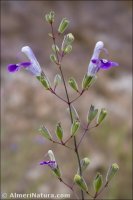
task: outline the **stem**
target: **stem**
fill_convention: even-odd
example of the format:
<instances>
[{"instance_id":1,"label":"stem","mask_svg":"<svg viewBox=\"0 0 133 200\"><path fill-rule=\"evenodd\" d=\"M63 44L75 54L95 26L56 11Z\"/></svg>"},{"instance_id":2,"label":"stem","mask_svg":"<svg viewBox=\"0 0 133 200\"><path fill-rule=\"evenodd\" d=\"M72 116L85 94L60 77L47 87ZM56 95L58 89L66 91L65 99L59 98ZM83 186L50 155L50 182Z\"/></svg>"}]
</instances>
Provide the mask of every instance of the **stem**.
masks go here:
<instances>
[{"instance_id":1,"label":"stem","mask_svg":"<svg viewBox=\"0 0 133 200\"><path fill-rule=\"evenodd\" d=\"M78 149L79 147L79 146L81 143L85 135L88 130L89 125L89 123L84 131L83 135L81 137L79 142L77 146Z\"/></svg>"},{"instance_id":2,"label":"stem","mask_svg":"<svg viewBox=\"0 0 133 200\"><path fill-rule=\"evenodd\" d=\"M53 26L51 22L51 27L52 31L53 41L55 46L55 50L58 63L56 64L60 67L59 68L63 82L63 84L64 86L67 99L67 102L69 109L71 121L71 123L73 123L73 119L72 115L71 104L68 93L66 85L64 76L61 66L61 64L59 60L58 53L56 49L56 43L54 33ZM82 175L82 171L80 161L80 159L77 146L76 138L74 135L74 140L75 152L77 157L78 163L80 174L81 177ZM84 194L82 190L81 191L82 200L84 200ZM64 56L63 51L61 56L61 60L60 58L61 62L63 57Z\"/></svg>"},{"instance_id":3,"label":"stem","mask_svg":"<svg viewBox=\"0 0 133 200\"><path fill-rule=\"evenodd\" d=\"M81 97L85 90L82 90L80 94L78 95L80 96L78 96L69 103L71 103L75 102L79 97Z\"/></svg>"},{"instance_id":4,"label":"stem","mask_svg":"<svg viewBox=\"0 0 133 200\"><path fill-rule=\"evenodd\" d=\"M61 145L65 147L69 148L69 149L74 151L74 149L68 146L64 143L63 144L57 141L53 140L51 140L51 142Z\"/></svg>"},{"instance_id":5,"label":"stem","mask_svg":"<svg viewBox=\"0 0 133 200\"><path fill-rule=\"evenodd\" d=\"M61 97L51 88L50 89L51 93L58 97L59 99L66 103L67 103L67 101Z\"/></svg>"},{"instance_id":6,"label":"stem","mask_svg":"<svg viewBox=\"0 0 133 200\"><path fill-rule=\"evenodd\" d=\"M68 102L69 111L70 113L71 123L73 123L73 119L72 115L71 104L70 106L71 103L70 102L68 93L65 81L63 73L61 67L59 68L61 73L61 74L64 86L67 98ZM80 161L80 159L77 146L76 138L74 135L74 140L75 152L77 157L79 168L80 174L82 177L82 171ZM84 195L82 189L81 192L82 200L84 200Z\"/></svg>"}]
</instances>

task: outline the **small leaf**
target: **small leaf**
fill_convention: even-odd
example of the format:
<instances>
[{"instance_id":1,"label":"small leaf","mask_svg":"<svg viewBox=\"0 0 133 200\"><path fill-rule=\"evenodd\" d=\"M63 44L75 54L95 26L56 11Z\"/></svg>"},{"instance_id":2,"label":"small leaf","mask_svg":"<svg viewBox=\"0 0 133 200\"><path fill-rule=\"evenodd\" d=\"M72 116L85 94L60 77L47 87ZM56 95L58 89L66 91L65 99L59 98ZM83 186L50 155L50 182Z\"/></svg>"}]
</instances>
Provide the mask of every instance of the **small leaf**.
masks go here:
<instances>
[{"instance_id":1,"label":"small leaf","mask_svg":"<svg viewBox=\"0 0 133 200\"><path fill-rule=\"evenodd\" d=\"M102 108L97 119L97 123L98 125L103 121L107 114L107 113L106 109Z\"/></svg>"},{"instance_id":2,"label":"small leaf","mask_svg":"<svg viewBox=\"0 0 133 200\"><path fill-rule=\"evenodd\" d=\"M38 129L41 134L46 138L50 140L52 140L52 136L50 134L49 130L44 126L43 126Z\"/></svg>"},{"instance_id":3,"label":"small leaf","mask_svg":"<svg viewBox=\"0 0 133 200\"><path fill-rule=\"evenodd\" d=\"M71 106L72 116L73 120L79 121L79 116L74 106L73 105Z\"/></svg>"},{"instance_id":4,"label":"small leaf","mask_svg":"<svg viewBox=\"0 0 133 200\"><path fill-rule=\"evenodd\" d=\"M56 134L58 139L62 141L63 135L63 130L60 123L58 123L56 127Z\"/></svg>"},{"instance_id":5,"label":"small leaf","mask_svg":"<svg viewBox=\"0 0 133 200\"><path fill-rule=\"evenodd\" d=\"M68 33L70 34L65 35L62 43L61 50L65 52L66 48L67 48L67 46L70 51L72 47L71 45L74 40L74 37L72 33Z\"/></svg>"},{"instance_id":6,"label":"small leaf","mask_svg":"<svg viewBox=\"0 0 133 200\"><path fill-rule=\"evenodd\" d=\"M88 123L90 123L96 116L98 112L98 109L95 109L93 105L92 104L88 113L87 118Z\"/></svg>"},{"instance_id":7,"label":"small leaf","mask_svg":"<svg viewBox=\"0 0 133 200\"><path fill-rule=\"evenodd\" d=\"M70 45L66 46L66 48L64 49L64 53L68 54L71 53L72 49L72 45Z\"/></svg>"},{"instance_id":8,"label":"small leaf","mask_svg":"<svg viewBox=\"0 0 133 200\"><path fill-rule=\"evenodd\" d=\"M74 181L83 191L88 192L88 188L86 183L84 179L82 179L84 178L79 175L77 173L74 178Z\"/></svg>"},{"instance_id":9,"label":"small leaf","mask_svg":"<svg viewBox=\"0 0 133 200\"><path fill-rule=\"evenodd\" d=\"M80 161L82 172L86 170L86 169L90 163L90 159L86 157L84 158ZM79 174L80 173L79 168L77 173Z\"/></svg>"},{"instance_id":10,"label":"small leaf","mask_svg":"<svg viewBox=\"0 0 133 200\"><path fill-rule=\"evenodd\" d=\"M52 49L54 53L59 52L59 47L58 46L53 44L52 47Z\"/></svg>"},{"instance_id":11,"label":"small leaf","mask_svg":"<svg viewBox=\"0 0 133 200\"><path fill-rule=\"evenodd\" d=\"M57 59L55 55L53 54L50 55L50 59L53 63L57 64Z\"/></svg>"},{"instance_id":12,"label":"small leaf","mask_svg":"<svg viewBox=\"0 0 133 200\"><path fill-rule=\"evenodd\" d=\"M78 121L74 121L71 127L71 135L74 136L75 136L80 126L80 122Z\"/></svg>"},{"instance_id":13,"label":"small leaf","mask_svg":"<svg viewBox=\"0 0 133 200\"><path fill-rule=\"evenodd\" d=\"M45 88L47 90L51 89L50 88L50 83L47 77L45 76L37 76L37 78L42 84Z\"/></svg>"},{"instance_id":14,"label":"small leaf","mask_svg":"<svg viewBox=\"0 0 133 200\"><path fill-rule=\"evenodd\" d=\"M109 182L115 175L119 169L119 166L115 163L114 162L108 170L106 177L106 182Z\"/></svg>"},{"instance_id":15,"label":"small leaf","mask_svg":"<svg viewBox=\"0 0 133 200\"><path fill-rule=\"evenodd\" d=\"M103 183L102 179L102 175L99 173L98 172L93 182L93 186L96 193L99 191L102 185L102 181Z\"/></svg>"},{"instance_id":16,"label":"small leaf","mask_svg":"<svg viewBox=\"0 0 133 200\"><path fill-rule=\"evenodd\" d=\"M61 80L61 76L58 74L57 73L54 79L54 86L55 88L60 84Z\"/></svg>"},{"instance_id":17,"label":"small leaf","mask_svg":"<svg viewBox=\"0 0 133 200\"><path fill-rule=\"evenodd\" d=\"M52 11L51 12L45 15L45 18L47 22L51 24L52 23L54 22L55 13Z\"/></svg>"},{"instance_id":18,"label":"small leaf","mask_svg":"<svg viewBox=\"0 0 133 200\"><path fill-rule=\"evenodd\" d=\"M59 33L63 33L67 28L69 24L69 21L65 18L63 18L59 26L58 31Z\"/></svg>"},{"instance_id":19,"label":"small leaf","mask_svg":"<svg viewBox=\"0 0 133 200\"><path fill-rule=\"evenodd\" d=\"M83 90L87 90L94 82L96 80L96 76L89 76L86 74L83 79L82 84L82 88Z\"/></svg>"},{"instance_id":20,"label":"small leaf","mask_svg":"<svg viewBox=\"0 0 133 200\"><path fill-rule=\"evenodd\" d=\"M72 77L71 77L68 82L71 87L76 91L78 92L78 86L76 80Z\"/></svg>"}]
</instances>

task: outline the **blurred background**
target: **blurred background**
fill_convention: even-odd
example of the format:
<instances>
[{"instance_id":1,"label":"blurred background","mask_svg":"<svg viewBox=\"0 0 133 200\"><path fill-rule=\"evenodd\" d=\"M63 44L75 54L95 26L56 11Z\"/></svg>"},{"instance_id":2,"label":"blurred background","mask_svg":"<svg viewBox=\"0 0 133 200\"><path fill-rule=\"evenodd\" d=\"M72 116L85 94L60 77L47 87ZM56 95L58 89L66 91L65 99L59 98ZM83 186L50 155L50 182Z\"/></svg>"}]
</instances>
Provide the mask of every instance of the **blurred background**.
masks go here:
<instances>
[{"instance_id":1,"label":"blurred background","mask_svg":"<svg viewBox=\"0 0 133 200\"><path fill-rule=\"evenodd\" d=\"M86 116L89 108L92 103L98 108L105 107L108 111L108 115L105 121L97 128L87 134L80 148L80 157L82 158L87 156L91 159L91 163L84 175L91 192L93 192L91 181L92 181L97 171L101 172L105 178L107 170L111 163L116 162L119 164L120 168L119 172L113 180L109 187L100 197L103 199L132 199L131 181L132 169L131 161L132 155L132 115L131 111L132 107L132 103L131 99L132 95L132 40L131 21L132 17L131 4L132 1L2 1L1 34L2 32L1 55L2 60L1 67L1 99L2 145L2 192L6 192L29 193L34 192L41 193L70 193L72 200L74 197L70 190L59 182L51 173L50 169L44 166L40 166L39 161L44 160L44 156L49 149L53 150L62 172L64 180L70 184L77 169L77 164L74 153L67 149L58 145L54 145L45 139L39 134L38 129L40 125L45 124L54 136L55 128L57 122L61 121L66 139L70 133L70 123L66 105L44 89L36 79L25 71L23 71L13 74L9 74L6 69L8 64L28 61L26 57L21 53L22 46L29 45L33 50L41 66L52 82L58 70L56 66L50 62L49 56L51 52L52 40L47 36L50 31L50 26L44 21L44 15L49 11L54 10L56 14L56 18L54 26L57 29L62 18L65 17L70 20L70 25L67 32L72 32L75 37L72 53L64 58L63 65L63 69L67 80L69 77L74 76L80 86L83 77L87 70L87 67L92 54L95 43L100 40L104 41L105 45L109 52L109 58L114 61L119 63L119 67L113 68L108 71L100 71L96 83L74 104L80 116L82 122L86 124ZM56 92L64 97L64 89L60 85ZM76 95L68 86L69 93L73 99ZM81 129L76 139L79 140L82 133ZM107 57L103 53L102 57ZM69 145L73 144L71 141Z\"/></svg>"}]
</instances>

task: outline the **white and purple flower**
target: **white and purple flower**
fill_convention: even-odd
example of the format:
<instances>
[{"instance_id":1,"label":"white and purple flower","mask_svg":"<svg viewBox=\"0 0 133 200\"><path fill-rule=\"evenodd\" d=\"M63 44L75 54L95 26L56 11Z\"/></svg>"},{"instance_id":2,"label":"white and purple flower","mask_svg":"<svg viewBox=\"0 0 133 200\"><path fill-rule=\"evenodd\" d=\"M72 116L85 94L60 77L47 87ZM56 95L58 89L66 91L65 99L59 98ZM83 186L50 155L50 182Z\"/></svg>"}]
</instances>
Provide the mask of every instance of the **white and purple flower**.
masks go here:
<instances>
[{"instance_id":1,"label":"white and purple flower","mask_svg":"<svg viewBox=\"0 0 133 200\"><path fill-rule=\"evenodd\" d=\"M114 67L120 65L116 62L111 61L106 59L100 59L99 57L102 50L104 50L104 43L101 41L100 41L96 43L92 57L88 67L88 73L86 73L90 76L95 76L97 72L101 69L106 70L111 69L109 68Z\"/></svg>"},{"instance_id":2,"label":"white and purple flower","mask_svg":"<svg viewBox=\"0 0 133 200\"><path fill-rule=\"evenodd\" d=\"M47 166L51 167L52 170L56 169L58 166L57 164L52 150L49 150L48 153L50 160L46 161L42 161L41 160L40 165L49 165Z\"/></svg>"},{"instance_id":3,"label":"white and purple flower","mask_svg":"<svg viewBox=\"0 0 133 200\"><path fill-rule=\"evenodd\" d=\"M38 62L32 50L29 46L25 46L20 50L24 53L25 53L28 58L29 58L30 62L24 62L16 64L9 64L8 67L8 71L12 73L18 71L22 68L24 68L29 71L34 75L37 76L41 76L42 70L39 63Z\"/></svg>"}]
</instances>

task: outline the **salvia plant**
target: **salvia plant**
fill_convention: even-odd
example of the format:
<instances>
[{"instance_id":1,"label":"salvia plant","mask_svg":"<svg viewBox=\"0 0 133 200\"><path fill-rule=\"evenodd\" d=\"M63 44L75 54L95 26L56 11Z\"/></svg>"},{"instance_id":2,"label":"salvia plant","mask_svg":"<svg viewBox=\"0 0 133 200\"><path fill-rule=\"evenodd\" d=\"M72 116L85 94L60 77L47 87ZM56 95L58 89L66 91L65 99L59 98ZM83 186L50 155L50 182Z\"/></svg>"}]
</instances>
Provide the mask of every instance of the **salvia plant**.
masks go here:
<instances>
[{"instance_id":1,"label":"salvia plant","mask_svg":"<svg viewBox=\"0 0 133 200\"><path fill-rule=\"evenodd\" d=\"M69 136L66 140L64 136L64 131L62 127L61 122L57 123L55 130L57 140L53 139L53 137L48 129L43 125L39 129L39 133L43 135L45 139L69 149L71 151L75 152L77 161L76 173L73 177L73 181L71 184L66 182L62 177L60 167L55 158L53 151L49 150L45 155L48 157L47 160L41 161L39 165L47 165L60 182L70 189L74 194L76 199L80 199L84 200L86 198L96 199L104 190L109 184L112 179L115 175L119 168L119 166L115 163L112 164L107 171L105 179L100 172L97 172L92 182L92 185L94 189L94 193L92 195L90 192L83 173L89 165L91 161L88 157L81 158L79 152L79 148L87 132L91 129L99 126L103 122L107 115L107 112L105 108L98 109L93 105L91 105L87 115L87 119L85 128L81 123L80 118L76 109L73 104L76 100L80 98L95 82L97 77L97 73L101 70L107 70L113 67L118 66L118 63L104 58L100 58L100 54L103 50L106 54L108 52L104 47L104 43L101 41L96 42L92 56L88 66L88 70L86 71L82 81L81 88L83 89L80 89L74 77L72 75L68 81L68 85L72 88L75 93L77 93L77 97L71 100L68 90L63 70L62 63L64 57L72 52L72 46L74 41L74 37L72 33L65 33L69 25L69 20L65 18L62 19L56 32L54 29L55 14L52 10L51 12L45 15L45 18L50 26L52 32L47 35L53 40L52 48L52 52L53 52L50 56L51 61L56 65L59 72L55 77L53 81L53 87L49 80L36 58L32 50L29 46L22 47L21 51L28 57L29 61L13 64L8 64L8 71L12 73L20 70L23 68L30 72L43 85L44 89L50 92L67 105L70 116L71 126L69 132ZM56 92L59 84L64 84L64 91L66 95L66 99L61 96ZM76 138L77 134L81 134L79 132L80 125L84 130L80 137L79 142ZM63 37L62 45L58 46L57 43L57 37ZM76 185L81 190L81 194L77 195L75 191ZM68 145L70 140L74 140L73 147ZM92 126L91 124L94 120L95 119L96 123Z\"/></svg>"}]
</instances>

